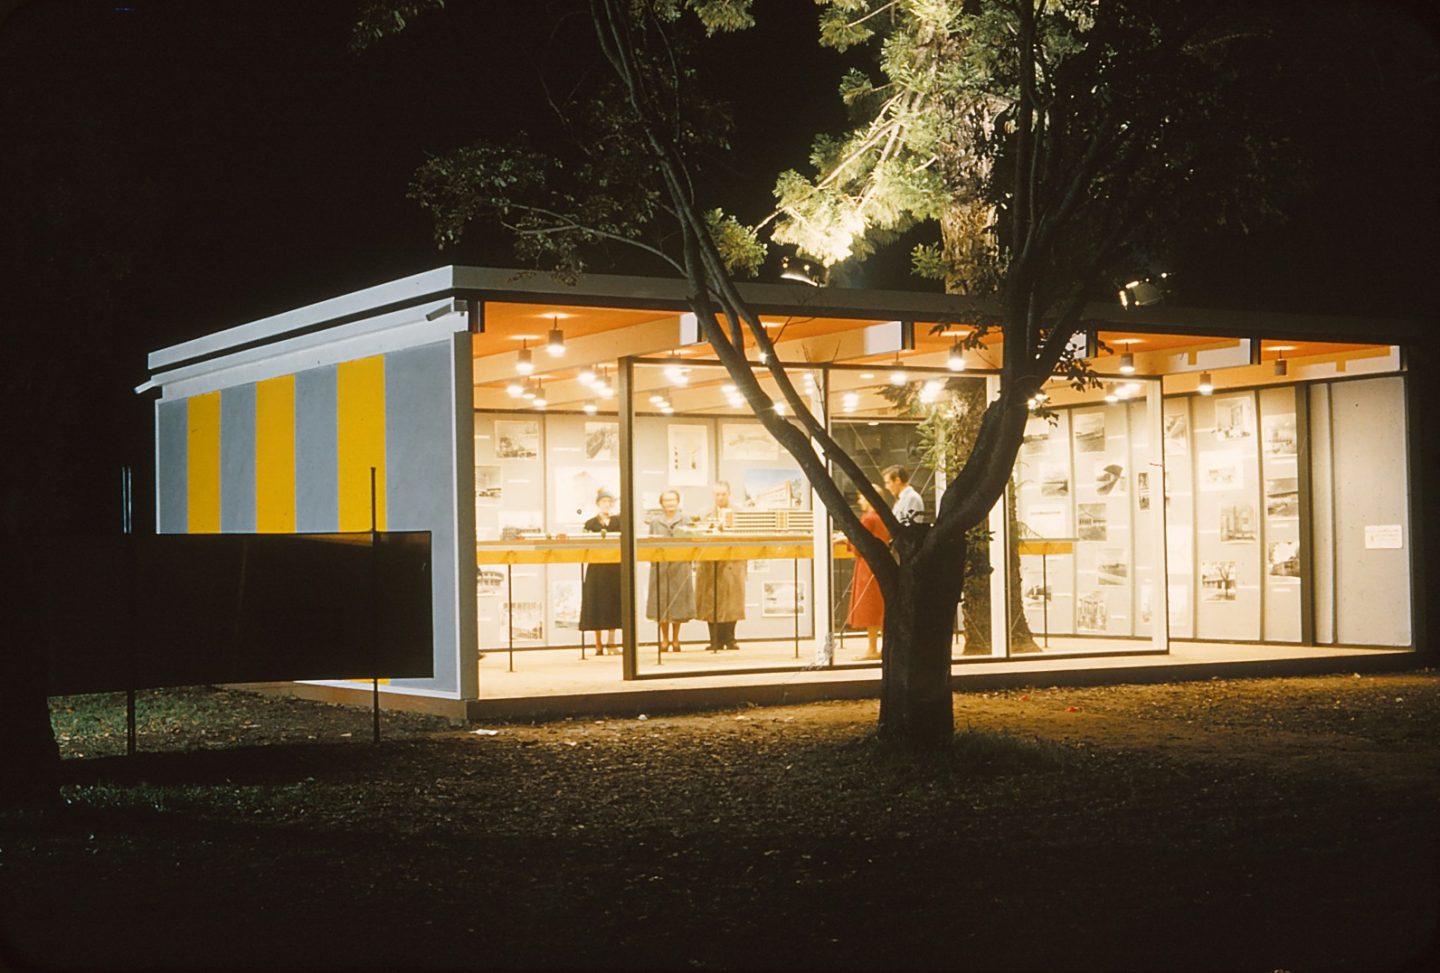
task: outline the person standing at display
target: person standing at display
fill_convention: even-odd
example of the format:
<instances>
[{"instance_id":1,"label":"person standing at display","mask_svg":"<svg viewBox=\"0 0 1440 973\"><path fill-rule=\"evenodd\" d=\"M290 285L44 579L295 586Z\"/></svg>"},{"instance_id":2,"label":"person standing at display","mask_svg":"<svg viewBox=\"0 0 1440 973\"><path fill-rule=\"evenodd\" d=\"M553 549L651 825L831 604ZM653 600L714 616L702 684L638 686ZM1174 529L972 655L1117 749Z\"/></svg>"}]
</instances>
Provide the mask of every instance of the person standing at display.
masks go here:
<instances>
[{"instance_id":1,"label":"person standing at display","mask_svg":"<svg viewBox=\"0 0 1440 973\"><path fill-rule=\"evenodd\" d=\"M909 485L910 473L904 466L890 466L882 472L887 490L897 499L891 511L902 525L926 522L926 513L923 499L917 491Z\"/></svg>"},{"instance_id":2,"label":"person standing at display","mask_svg":"<svg viewBox=\"0 0 1440 973\"><path fill-rule=\"evenodd\" d=\"M680 652L679 632L682 623L695 617L695 602L692 572L692 564L688 561L652 561L645 617L659 622L661 651ZM660 494L661 511L648 521L651 536L670 537L680 536L684 517L679 511L680 496L677 490L667 489Z\"/></svg>"},{"instance_id":3,"label":"person standing at display","mask_svg":"<svg viewBox=\"0 0 1440 973\"><path fill-rule=\"evenodd\" d=\"M884 603L881 591L868 563L857 554L855 558L847 625L854 628L865 628L867 635L867 652L860 659L881 659L877 644L884 617ZM883 522L864 495L858 497L861 509L861 523L871 534L888 544L890 536ZM856 553L853 545L848 545L852 553Z\"/></svg>"},{"instance_id":4,"label":"person standing at display","mask_svg":"<svg viewBox=\"0 0 1440 973\"><path fill-rule=\"evenodd\" d=\"M701 561L696 564L696 616L709 624L709 651L739 650L735 629L737 621L744 618L744 602L748 563L743 560ZM716 529L723 529L734 521L730 485L723 480L713 486L714 507L705 517Z\"/></svg>"},{"instance_id":5,"label":"person standing at display","mask_svg":"<svg viewBox=\"0 0 1440 973\"><path fill-rule=\"evenodd\" d=\"M594 631L596 655L621 654L622 650L616 643L615 635L621 624L621 576L619 563L596 563L588 565L584 576L579 625L580 631ZM609 534L620 535L621 521L613 512L615 499L610 492L602 488L597 492L595 502L598 513L584 523L584 531L600 533L603 537Z\"/></svg>"}]
</instances>

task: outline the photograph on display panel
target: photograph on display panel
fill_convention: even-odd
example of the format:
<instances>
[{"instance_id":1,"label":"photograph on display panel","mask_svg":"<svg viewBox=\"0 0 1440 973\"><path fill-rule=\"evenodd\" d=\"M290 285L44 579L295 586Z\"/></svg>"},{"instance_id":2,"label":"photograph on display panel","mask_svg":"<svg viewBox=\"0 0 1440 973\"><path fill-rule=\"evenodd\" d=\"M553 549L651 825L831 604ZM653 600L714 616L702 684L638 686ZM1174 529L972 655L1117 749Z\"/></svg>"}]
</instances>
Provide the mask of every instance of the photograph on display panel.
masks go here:
<instances>
[{"instance_id":1,"label":"photograph on display panel","mask_svg":"<svg viewBox=\"0 0 1440 973\"><path fill-rule=\"evenodd\" d=\"M1032 417L1027 422L1022 439L1022 448L1028 451L1037 451L1042 449L1050 439L1054 427L1049 419L1044 418Z\"/></svg>"},{"instance_id":2,"label":"photograph on display panel","mask_svg":"<svg viewBox=\"0 0 1440 973\"><path fill-rule=\"evenodd\" d=\"M1186 453L1188 449L1188 431L1189 427L1188 414L1184 412L1167 413L1163 418L1164 426L1164 452L1169 453Z\"/></svg>"},{"instance_id":3,"label":"photograph on display panel","mask_svg":"<svg viewBox=\"0 0 1440 973\"><path fill-rule=\"evenodd\" d=\"M513 635L514 639L536 641L543 640L545 631L543 605L540 601L506 601L502 603L501 622L502 631Z\"/></svg>"},{"instance_id":4,"label":"photograph on display panel","mask_svg":"<svg viewBox=\"0 0 1440 973\"><path fill-rule=\"evenodd\" d=\"M551 581L548 590L555 628L559 630L577 630L579 625L581 602L581 580L569 578Z\"/></svg>"},{"instance_id":5,"label":"photograph on display panel","mask_svg":"<svg viewBox=\"0 0 1440 973\"><path fill-rule=\"evenodd\" d=\"M722 423L721 430L722 457L728 460L774 460L779 458L780 451L777 443L762 426L752 423Z\"/></svg>"},{"instance_id":6,"label":"photograph on display panel","mask_svg":"<svg viewBox=\"0 0 1440 973\"><path fill-rule=\"evenodd\" d=\"M1108 629L1109 622L1106 596L1104 592L1092 591L1081 596L1076 600L1075 617L1075 627L1078 632L1103 633Z\"/></svg>"},{"instance_id":7,"label":"photograph on display panel","mask_svg":"<svg viewBox=\"0 0 1440 973\"><path fill-rule=\"evenodd\" d=\"M1124 585L1128 579L1128 566L1124 551L1119 548L1105 548L1097 567L1097 582L1103 586L1115 586Z\"/></svg>"},{"instance_id":8,"label":"photograph on display panel","mask_svg":"<svg viewBox=\"0 0 1440 973\"><path fill-rule=\"evenodd\" d=\"M1125 473L1123 465L1117 462L1110 462L1096 461L1093 478L1096 495L1107 496L1112 494L1121 494L1125 492Z\"/></svg>"},{"instance_id":9,"label":"photograph on display panel","mask_svg":"<svg viewBox=\"0 0 1440 973\"><path fill-rule=\"evenodd\" d=\"M798 510L808 506L809 493L805 479L797 468L751 468L744 471L743 486L744 491L743 504L746 508L764 510Z\"/></svg>"},{"instance_id":10,"label":"photograph on display panel","mask_svg":"<svg viewBox=\"0 0 1440 973\"><path fill-rule=\"evenodd\" d=\"M1214 399L1215 417L1214 435L1218 440L1234 440L1252 437L1254 433L1254 403L1249 395Z\"/></svg>"},{"instance_id":11,"label":"photograph on display panel","mask_svg":"<svg viewBox=\"0 0 1440 973\"><path fill-rule=\"evenodd\" d=\"M616 459L618 452L619 427L617 422L585 422L585 453L587 460L598 461L610 461Z\"/></svg>"},{"instance_id":12,"label":"photograph on display panel","mask_svg":"<svg viewBox=\"0 0 1440 973\"><path fill-rule=\"evenodd\" d=\"M1077 535L1081 540L1103 541L1107 539L1108 517L1106 503L1082 503L1077 505L1078 526Z\"/></svg>"},{"instance_id":13,"label":"photograph on display panel","mask_svg":"<svg viewBox=\"0 0 1440 973\"><path fill-rule=\"evenodd\" d=\"M1040 467L1040 494L1045 497L1069 497L1069 479L1067 470L1063 464L1045 464Z\"/></svg>"},{"instance_id":14,"label":"photograph on display panel","mask_svg":"<svg viewBox=\"0 0 1440 973\"><path fill-rule=\"evenodd\" d=\"M1298 581L1301 573L1299 556L1300 550L1299 541L1278 541L1269 544L1267 554L1267 572L1273 578Z\"/></svg>"},{"instance_id":15,"label":"photograph on display panel","mask_svg":"<svg viewBox=\"0 0 1440 973\"><path fill-rule=\"evenodd\" d=\"M476 465L475 470L475 493L477 504L496 504L500 502L503 496L501 468L495 465Z\"/></svg>"},{"instance_id":16,"label":"photograph on display panel","mask_svg":"<svg viewBox=\"0 0 1440 973\"><path fill-rule=\"evenodd\" d=\"M1148 510L1150 505L1150 471L1144 471L1136 474L1138 508L1142 511ZM1165 472L1165 501L1168 509L1171 499L1170 494L1169 471Z\"/></svg>"},{"instance_id":17,"label":"photograph on display panel","mask_svg":"<svg viewBox=\"0 0 1440 973\"><path fill-rule=\"evenodd\" d=\"M495 420L495 456L502 459L533 459L539 457L540 422L531 420L516 421L502 420Z\"/></svg>"},{"instance_id":18,"label":"photograph on display panel","mask_svg":"<svg viewBox=\"0 0 1440 973\"><path fill-rule=\"evenodd\" d=\"M1294 455L1297 451L1296 415L1292 413L1273 415L1266 415L1262 422L1262 440L1264 453L1271 456Z\"/></svg>"},{"instance_id":19,"label":"photograph on display panel","mask_svg":"<svg viewBox=\"0 0 1440 973\"><path fill-rule=\"evenodd\" d=\"M1232 560L1206 561L1201 563L1201 578L1202 600L1210 603L1235 602L1238 595L1237 562Z\"/></svg>"},{"instance_id":20,"label":"photograph on display panel","mask_svg":"<svg viewBox=\"0 0 1440 973\"><path fill-rule=\"evenodd\" d=\"M1231 450L1209 451L1200 454L1200 464L1199 485L1202 490L1211 491L1219 491L1243 489L1242 459L1239 453Z\"/></svg>"},{"instance_id":21,"label":"photograph on display panel","mask_svg":"<svg viewBox=\"0 0 1440 973\"><path fill-rule=\"evenodd\" d=\"M555 469L554 482L555 512L561 522L585 521L594 513L596 496L602 489L614 496L618 496L619 480L619 470L615 465L597 465L591 466L563 466Z\"/></svg>"},{"instance_id":22,"label":"photograph on display panel","mask_svg":"<svg viewBox=\"0 0 1440 973\"><path fill-rule=\"evenodd\" d=\"M791 617L805 614L807 599L807 586L805 581L764 581L762 587L762 617Z\"/></svg>"},{"instance_id":23,"label":"photograph on display panel","mask_svg":"<svg viewBox=\"0 0 1440 973\"><path fill-rule=\"evenodd\" d=\"M673 486L701 486L709 483L708 429L705 425L673 423L667 426L667 482Z\"/></svg>"},{"instance_id":24,"label":"photograph on display panel","mask_svg":"<svg viewBox=\"0 0 1440 973\"><path fill-rule=\"evenodd\" d=\"M1298 477L1275 477L1265 479L1265 492L1266 514L1271 517L1285 519L1298 517L1299 509Z\"/></svg>"},{"instance_id":25,"label":"photograph on display panel","mask_svg":"<svg viewBox=\"0 0 1440 973\"><path fill-rule=\"evenodd\" d=\"M1220 510L1220 541L1224 543L1235 543L1252 542L1257 539L1257 520L1253 505L1246 503L1224 504Z\"/></svg>"},{"instance_id":26,"label":"photograph on display panel","mask_svg":"<svg viewBox=\"0 0 1440 973\"><path fill-rule=\"evenodd\" d=\"M1105 415L1099 412L1073 414L1073 437L1076 451L1085 453L1100 452L1104 451L1106 438Z\"/></svg>"}]
</instances>

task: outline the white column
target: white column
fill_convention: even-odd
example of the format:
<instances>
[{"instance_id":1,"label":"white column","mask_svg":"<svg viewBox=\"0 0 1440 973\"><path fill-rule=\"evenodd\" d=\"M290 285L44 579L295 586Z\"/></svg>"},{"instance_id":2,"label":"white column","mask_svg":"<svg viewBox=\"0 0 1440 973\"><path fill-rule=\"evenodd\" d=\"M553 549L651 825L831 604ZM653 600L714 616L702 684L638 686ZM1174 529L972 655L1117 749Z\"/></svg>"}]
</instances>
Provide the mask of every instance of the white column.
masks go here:
<instances>
[{"instance_id":1,"label":"white column","mask_svg":"<svg viewBox=\"0 0 1440 973\"><path fill-rule=\"evenodd\" d=\"M832 633L831 614L832 546L831 542L832 524L828 510L812 486L811 493L811 508L813 512L813 526L812 589L811 596L814 642L818 648ZM829 395L829 371L818 370L815 392L811 395L810 404L812 413L828 431L829 425L828 399ZM824 452L819 443L811 440L813 448L824 459Z\"/></svg>"},{"instance_id":2,"label":"white column","mask_svg":"<svg viewBox=\"0 0 1440 973\"><path fill-rule=\"evenodd\" d=\"M1151 444L1148 468L1151 473L1149 524L1153 559L1151 605L1152 646L1156 651L1169 652L1168 579L1165 488L1166 484L1162 381L1157 379L1146 382L1146 405L1147 439Z\"/></svg>"},{"instance_id":3,"label":"white column","mask_svg":"<svg viewBox=\"0 0 1440 973\"><path fill-rule=\"evenodd\" d=\"M1005 657L1009 655L1008 604L1006 582L1009 546L1011 542L1006 515L1006 494L1002 492L1001 497L989 513L989 528L992 533L989 557L992 568L990 579L991 633L992 655ZM1000 393L1000 375L987 375L986 380L986 405L993 401Z\"/></svg>"}]
</instances>

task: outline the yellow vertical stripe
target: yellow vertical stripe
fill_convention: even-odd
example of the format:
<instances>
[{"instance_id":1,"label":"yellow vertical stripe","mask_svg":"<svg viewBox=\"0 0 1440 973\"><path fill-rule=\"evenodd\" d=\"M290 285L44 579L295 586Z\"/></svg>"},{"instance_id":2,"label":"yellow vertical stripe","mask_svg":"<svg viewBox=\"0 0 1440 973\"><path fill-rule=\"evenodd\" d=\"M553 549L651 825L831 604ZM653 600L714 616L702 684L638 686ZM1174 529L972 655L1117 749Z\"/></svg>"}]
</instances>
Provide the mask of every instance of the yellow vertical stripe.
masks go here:
<instances>
[{"instance_id":1,"label":"yellow vertical stripe","mask_svg":"<svg viewBox=\"0 0 1440 973\"><path fill-rule=\"evenodd\" d=\"M214 533L220 530L220 392L214 392L190 397L187 403L187 530L191 533Z\"/></svg>"},{"instance_id":2,"label":"yellow vertical stripe","mask_svg":"<svg viewBox=\"0 0 1440 973\"><path fill-rule=\"evenodd\" d=\"M261 532L289 533L295 531L296 518L295 507L295 431L294 414L295 384L293 374L256 383L255 466L256 531Z\"/></svg>"},{"instance_id":3,"label":"yellow vertical stripe","mask_svg":"<svg viewBox=\"0 0 1440 973\"><path fill-rule=\"evenodd\" d=\"M339 364L337 371L337 413L338 505L339 527L340 531L365 531L371 528L370 467L376 468L376 528L386 530L385 407L384 363L382 355Z\"/></svg>"}]
</instances>

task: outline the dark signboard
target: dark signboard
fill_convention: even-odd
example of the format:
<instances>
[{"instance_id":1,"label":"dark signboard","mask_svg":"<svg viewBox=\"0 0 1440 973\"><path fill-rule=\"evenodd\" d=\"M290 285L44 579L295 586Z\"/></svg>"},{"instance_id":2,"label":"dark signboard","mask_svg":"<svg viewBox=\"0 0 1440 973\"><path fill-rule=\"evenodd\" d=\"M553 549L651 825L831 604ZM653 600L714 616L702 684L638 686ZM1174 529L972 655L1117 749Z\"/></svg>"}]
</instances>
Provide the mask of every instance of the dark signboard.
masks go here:
<instances>
[{"instance_id":1,"label":"dark signboard","mask_svg":"<svg viewBox=\"0 0 1440 973\"><path fill-rule=\"evenodd\" d=\"M310 679L430 677L433 672L430 537L429 532L385 532L372 534L175 534L51 542L33 566L45 572L39 634L49 658L51 695L181 685Z\"/></svg>"}]
</instances>

